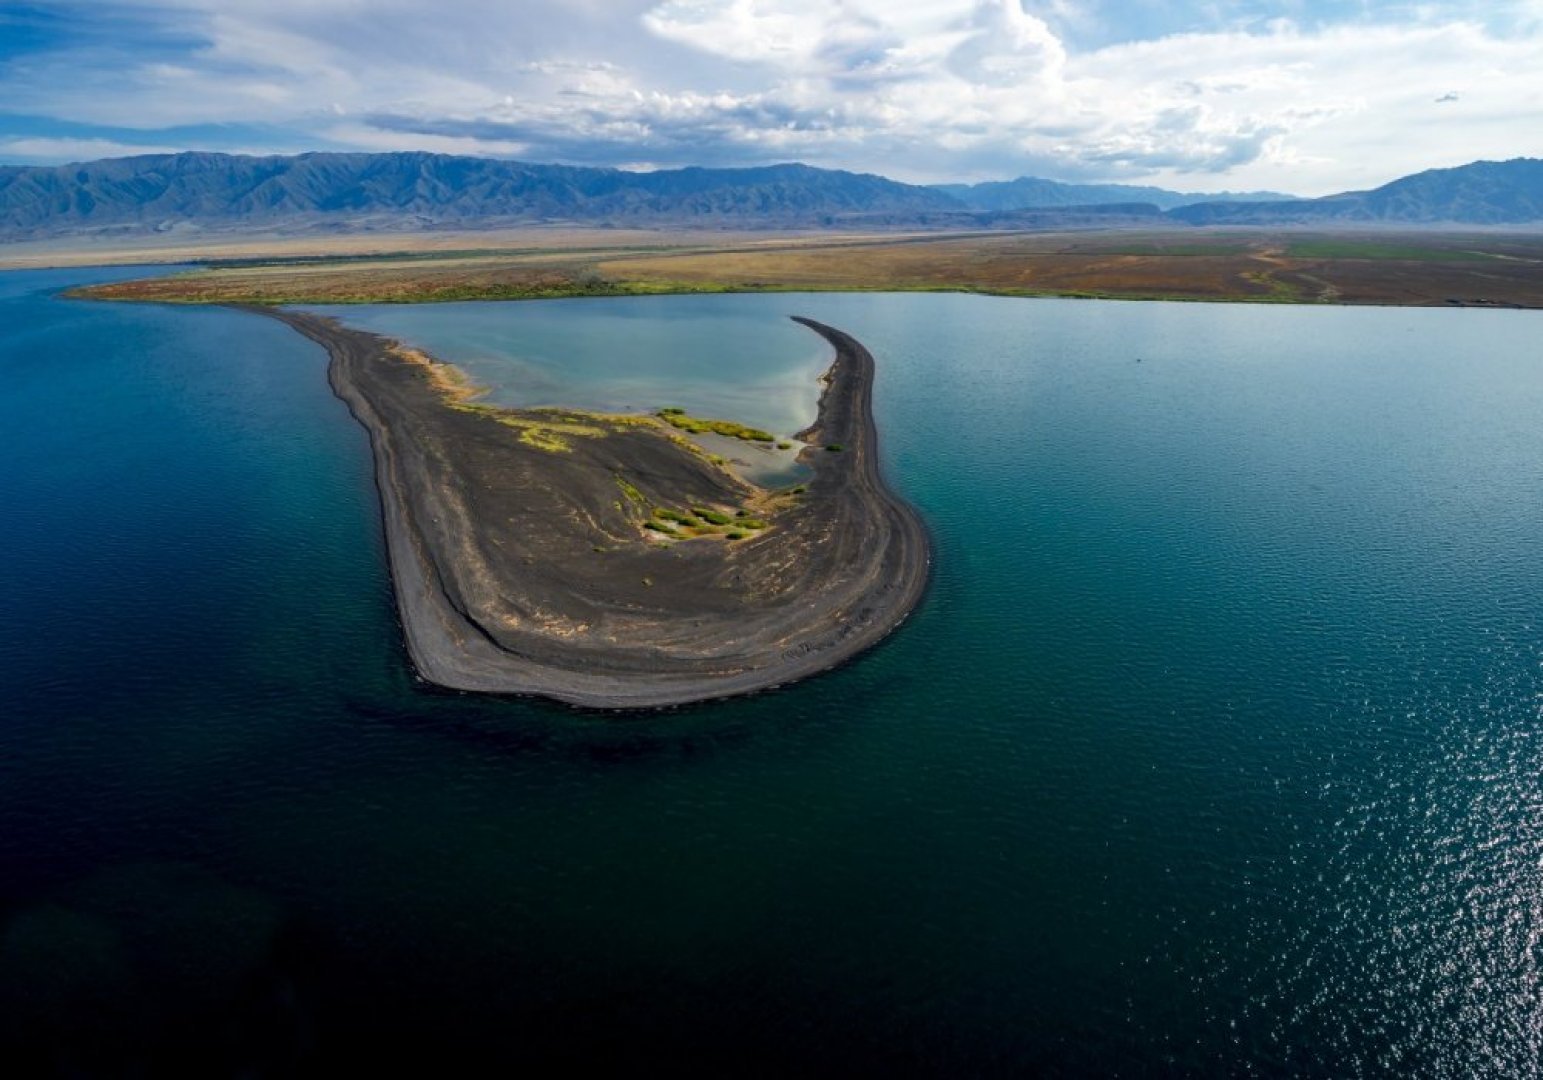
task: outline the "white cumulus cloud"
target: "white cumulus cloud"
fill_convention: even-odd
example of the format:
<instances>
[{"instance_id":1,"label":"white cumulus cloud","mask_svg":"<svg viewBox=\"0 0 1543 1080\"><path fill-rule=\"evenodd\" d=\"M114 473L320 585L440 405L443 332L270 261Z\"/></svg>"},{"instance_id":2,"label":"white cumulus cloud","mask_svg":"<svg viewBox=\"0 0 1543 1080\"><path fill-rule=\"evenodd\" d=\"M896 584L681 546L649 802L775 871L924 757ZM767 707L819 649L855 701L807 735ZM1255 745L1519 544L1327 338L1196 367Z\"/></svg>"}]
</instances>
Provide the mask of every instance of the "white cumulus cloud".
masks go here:
<instances>
[{"instance_id":1,"label":"white cumulus cloud","mask_svg":"<svg viewBox=\"0 0 1543 1080\"><path fill-rule=\"evenodd\" d=\"M1148 180L1191 188L1270 187L1312 194L1371 185L1414 170L1484 157L1543 155L1543 27L1535 0L1493 4L1346 5L1343 19L1264 20L1253 5L1148 5L1141 36L1117 33L1116 5L1098 0L595 0L463 0L434 7L413 0L64 0L56 6L86 21L106 13L143 34L83 35L0 64L0 111L141 132L145 142L173 125L234 124L285 132L286 142L372 149L414 147L587 163L742 164L793 159L927 180L1039 174L1062 178ZM1175 13L1165 28L1152 22L1159 10Z\"/></svg>"}]
</instances>

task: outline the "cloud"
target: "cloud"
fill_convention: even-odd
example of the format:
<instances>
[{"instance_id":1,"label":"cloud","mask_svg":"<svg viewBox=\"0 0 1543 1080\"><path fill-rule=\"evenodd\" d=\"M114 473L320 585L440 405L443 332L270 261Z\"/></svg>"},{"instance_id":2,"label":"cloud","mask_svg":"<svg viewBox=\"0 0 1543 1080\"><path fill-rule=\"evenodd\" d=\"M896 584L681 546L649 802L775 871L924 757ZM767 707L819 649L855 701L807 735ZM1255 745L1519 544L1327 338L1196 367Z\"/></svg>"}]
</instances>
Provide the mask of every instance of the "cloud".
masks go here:
<instances>
[{"instance_id":1,"label":"cloud","mask_svg":"<svg viewBox=\"0 0 1543 1080\"><path fill-rule=\"evenodd\" d=\"M976 5L969 18L967 31L949 56L948 71L967 84L1004 88L1020 93L1031 92L1056 93L1064 79L1067 55L1065 46L1044 21L1026 12L1017 0L984 0Z\"/></svg>"},{"instance_id":2,"label":"cloud","mask_svg":"<svg viewBox=\"0 0 1543 1080\"><path fill-rule=\"evenodd\" d=\"M72 162L98 160L103 158L178 152L181 146L135 144L106 139L61 137L19 137L15 138L0 138L0 159L27 162Z\"/></svg>"},{"instance_id":3,"label":"cloud","mask_svg":"<svg viewBox=\"0 0 1543 1080\"><path fill-rule=\"evenodd\" d=\"M1344 5L1296 23L1265 17L1279 5L1151 4L1121 22L1129 7L1106 0L813 0L467 0L435 8L409 0L60 0L56 39L0 61L0 113L6 110L126 131L149 142L176 125L234 124L285 132L284 144L376 149L418 148L597 164L745 164L794 159L924 180L1037 174L1069 179L1145 179L1196 187L1271 187L1313 193L1367 186L1416 169L1479 158L1543 153L1543 26L1535 0L1511 4ZM1461 111L1430 109L1431 101L1455 101L1453 86L1464 86ZM118 29L112 35L88 30L105 19Z\"/></svg>"}]
</instances>

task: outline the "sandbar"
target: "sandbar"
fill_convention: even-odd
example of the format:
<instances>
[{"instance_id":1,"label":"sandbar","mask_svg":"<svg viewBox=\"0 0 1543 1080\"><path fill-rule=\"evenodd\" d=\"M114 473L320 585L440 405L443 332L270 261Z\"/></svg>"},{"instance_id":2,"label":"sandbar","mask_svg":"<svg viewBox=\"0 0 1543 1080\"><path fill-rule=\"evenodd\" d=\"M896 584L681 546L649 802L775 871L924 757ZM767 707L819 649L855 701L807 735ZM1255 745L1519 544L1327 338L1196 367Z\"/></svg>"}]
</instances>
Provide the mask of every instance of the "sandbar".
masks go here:
<instances>
[{"instance_id":1,"label":"sandbar","mask_svg":"<svg viewBox=\"0 0 1543 1080\"><path fill-rule=\"evenodd\" d=\"M656 417L479 406L451 367L388 339L301 310L248 308L281 320L328 350L330 384L370 436L396 601L411 661L424 680L459 691L542 696L584 708L654 708L750 693L827 671L880 641L910 613L925 593L932 547L922 518L883 481L872 405L875 359L861 343L839 329L795 316L834 347L813 426L799 433L811 477L794 488L766 489L749 484Z\"/></svg>"}]
</instances>

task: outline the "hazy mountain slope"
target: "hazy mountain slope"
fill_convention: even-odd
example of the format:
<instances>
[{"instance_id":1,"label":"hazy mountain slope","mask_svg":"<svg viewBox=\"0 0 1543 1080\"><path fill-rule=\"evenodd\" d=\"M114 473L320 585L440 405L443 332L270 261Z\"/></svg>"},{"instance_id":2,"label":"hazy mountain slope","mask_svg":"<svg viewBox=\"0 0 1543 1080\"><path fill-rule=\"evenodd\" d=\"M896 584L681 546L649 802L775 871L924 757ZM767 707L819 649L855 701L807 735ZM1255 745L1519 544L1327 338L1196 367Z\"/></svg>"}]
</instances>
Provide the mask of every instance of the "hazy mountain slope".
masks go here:
<instances>
[{"instance_id":1,"label":"hazy mountain slope","mask_svg":"<svg viewBox=\"0 0 1543 1080\"><path fill-rule=\"evenodd\" d=\"M1202 201L1287 201L1294 197L1273 192L1197 194L1187 194L1156 187L1113 184L1072 184L1032 177L1021 177L1011 181L934 185L934 189L945 192L976 211L990 211L1121 203L1142 203L1154 205L1165 210Z\"/></svg>"},{"instance_id":2,"label":"hazy mountain slope","mask_svg":"<svg viewBox=\"0 0 1543 1080\"><path fill-rule=\"evenodd\" d=\"M1353 224L1357 222L1503 224L1543 221L1543 160L1484 162L1410 176L1376 189L1312 200L1200 203L1159 211L1190 195L1126 185L1076 185L1026 178L1003 183L922 187L875 176L792 164L743 169L688 168L645 173L418 153L356 154L321 153L264 157L182 152L49 167L0 167L0 239L14 240L84 233L148 232L185 228L287 230L439 227L550 222L660 226L1051 229L1146 224Z\"/></svg>"},{"instance_id":3,"label":"hazy mountain slope","mask_svg":"<svg viewBox=\"0 0 1543 1080\"><path fill-rule=\"evenodd\" d=\"M692 168L651 173L522 163L421 153L363 154L314 153L290 157L252 157L199 153L116 159L50 168L9 169L0 174L0 235L15 237L112 228L161 229L190 221L205 227L260 227L300 222L345 225L381 218L424 224L467 224L477 222L682 220L771 224L817 224L832 215L960 210L960 204L943 193L867 175L789 165L730 170Z\"/></svg>"},{"instance_id":4,"label":"hazy mountain slope","mask_svg":"<svg viewBox=\"0 0 1543 1080\"><path fill-rule=\"evenodd\" d=\"M1222 204L1209 203L1183 207L1170 212L1170 217L1194 224L1279 224L1388 223L1411 224L1455 223L1481 225L1522 224L1543 221L1543 160L1520 158L1502 162L1477 162L1454 168L1431 170L1396 180L1373 190L1302 201Z\"/></svg>"}]
</instances>

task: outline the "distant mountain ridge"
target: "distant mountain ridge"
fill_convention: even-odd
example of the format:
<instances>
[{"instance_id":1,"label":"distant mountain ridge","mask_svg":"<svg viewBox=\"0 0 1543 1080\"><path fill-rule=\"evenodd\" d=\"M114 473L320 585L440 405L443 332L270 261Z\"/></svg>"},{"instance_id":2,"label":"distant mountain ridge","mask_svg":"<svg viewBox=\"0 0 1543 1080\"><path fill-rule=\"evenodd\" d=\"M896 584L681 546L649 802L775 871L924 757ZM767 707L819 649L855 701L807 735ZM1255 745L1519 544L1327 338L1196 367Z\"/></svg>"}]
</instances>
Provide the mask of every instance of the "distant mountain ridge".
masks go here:
<instances>
[{"instance_id":1,"label":"distant mountain ridge","mask_svg":"<svg viewBox=\"0 0 1543 1080\"><path fill-rule=\"evenodd\" d=\"M491 223L588 222L609 224L690 222L698 224L829 224L836 218L866 214L961 210L959 203L940 192L879 177L792 164L749 169L691 168L645 173L410 152L378 154L309 153L296 156L252 157L205 153L143 156L45 168L10 168L0 173L0 236L18 237L110 229L157 232L188 222L210 227L301 225L367 227L373 223L429 227Z\"/></svg>"},{"instance_id":2,"label":"distant mountain ridge","mask_svg":"<svg viewBox=\"0 0 1543 1080\"><path fill-rule=\"evenodd\" d=\"M1294 201L1297 197L1277 192L1221 193L1203 194L1178 192L1157 187L1114 184L1073 184L1033 177L1020 177L1009 181L991 181L973 184L940 184L931 186L952 196L971 209L979 211L993 211L1125 203L1144 203L1166 210L1199 202L1212 201L1284 202Z\"/></svg>"},{"instance_id":3,"label":"distant mountain ridge","mask_svg":"<svg viewBox=\"0 0 1543 1080\"><path fill-rule=\"evenodd\" d=\"M1206 203L1177 208L1168 216L1194 225L1290 225L1380 223L1419 224L1455 223L1492 226L1543 222L1543 159L1517 158L1502 162L1482 161L1454 168L1426 170L1364 192L1351 192L1308 200L1243 203Z\"/></svg>"},{"instance_id":4,"label":"distant mountain ridge","mask_svg":"<svg viewBox=\"0 0 1543 1080\"><path fill-rule=\"evenodd\" d=\"M0 166L0 241L75 235L144 234L181 230L349 230L469 227L544 223L701 227L1036 229L1195 225L1402 223L1518 224L1543 221L1543 160L1519 159L1424 172L1374 189L1317 199L1246 201L1244 195L1195 196L1149 187L1068 184L1032 178L972 185L918 186L874 175L788 164L739 169L687 168L649 172L543 164L414 152L372 154L324 153L262 157L192 152L113 159L51 167Z\"/></svg>"}]
</instances>

